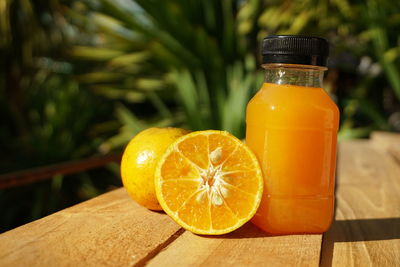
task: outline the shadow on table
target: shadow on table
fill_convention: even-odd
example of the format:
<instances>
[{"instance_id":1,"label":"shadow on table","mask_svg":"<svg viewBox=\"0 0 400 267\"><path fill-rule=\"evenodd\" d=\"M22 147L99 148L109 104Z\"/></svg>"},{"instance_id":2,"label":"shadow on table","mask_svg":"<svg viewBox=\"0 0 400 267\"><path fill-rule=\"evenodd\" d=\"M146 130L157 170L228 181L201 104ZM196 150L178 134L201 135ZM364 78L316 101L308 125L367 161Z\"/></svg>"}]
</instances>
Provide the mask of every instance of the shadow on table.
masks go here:
<instances>
[{"instance_id":1,"label":"shadow on table","mask_svg":"<svg viewBox=\"0 0 400 267\"><path fill-rule=\"evenodd\" d=\"M400 239L400 218L385 218L381 219L368 219L346 220L334 221L329 231L324 234L323 238L321 256L321 266L331 266L332 263L334 247L335 243L346 242L374 241L385 240Z\"/></svg>"},{"instance_id":2,"label":"shadow on table","mask_svg":"<svg viewBox=\"0 0 400 267\"><path fill-rule=\"evenodd\" d=\"M205 235L199 235L203 237L215 239L215 238L228 239L235 239L254 238L267 237L272 236L264 232L258 228L250 222L247 222L247 223L238 229L230 233L221 235L209 235L211 236Z\"/></svg>"},{"instance_id":3,"label":"shadow on table","mask_svg":"<svg viewBox=\"0 0 400 267\"><path fill-rule=\"evenodd\" d=\"M334 221L329 231L324 234L324 245L327 243L342 242L372 241L377 240L381 240L400 239L400 218L386 218L384 219L367 219ZM213 238L234 239L268 237L272 237L272 235L266 233L256 227L252 223L248 222L242 227L231 233L219 236L210 236ZM283 235L287 237L291 235ZM203 237L209 237L208 235Z\"/></svg>"}]
</instances>

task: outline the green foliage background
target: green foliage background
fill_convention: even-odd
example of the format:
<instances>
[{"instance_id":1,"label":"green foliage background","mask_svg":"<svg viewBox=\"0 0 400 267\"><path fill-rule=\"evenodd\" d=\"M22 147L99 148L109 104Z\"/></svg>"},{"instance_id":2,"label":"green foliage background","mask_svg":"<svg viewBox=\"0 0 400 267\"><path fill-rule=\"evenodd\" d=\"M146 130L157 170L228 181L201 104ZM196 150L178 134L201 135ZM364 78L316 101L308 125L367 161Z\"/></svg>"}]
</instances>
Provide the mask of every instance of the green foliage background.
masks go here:
<instances>
[{"instance_id":1,"label":"green foliage background","mask_svg":"<svg viewBox=\"0 0 400 267\"><path fill-rule=\"evenodd\" d=\"M350 1L346 0L297 1L285 0L96 0L72 1L50 0L2 0L0 4L0 49L1 53L0 96L1 127L0 132L0 169L2 173L120 150L135 133L149 126L175 126L193 129L225 129L239 137L244 138L246 104L262 83L263 75L260 69L259 45L263 37L269 34L299 34L325 36L331 43L330 69L325 80L325 88L330 93L341 109L340 139L367 137L372 130L400 131L400 2L393 0ZM118 165L111 164L105 168L63 177L58 176L49 181L12 189L0 190L0 208L2 212L0 231L40 217L98 194L119 185Z\"/></svg>"}]
</instances>

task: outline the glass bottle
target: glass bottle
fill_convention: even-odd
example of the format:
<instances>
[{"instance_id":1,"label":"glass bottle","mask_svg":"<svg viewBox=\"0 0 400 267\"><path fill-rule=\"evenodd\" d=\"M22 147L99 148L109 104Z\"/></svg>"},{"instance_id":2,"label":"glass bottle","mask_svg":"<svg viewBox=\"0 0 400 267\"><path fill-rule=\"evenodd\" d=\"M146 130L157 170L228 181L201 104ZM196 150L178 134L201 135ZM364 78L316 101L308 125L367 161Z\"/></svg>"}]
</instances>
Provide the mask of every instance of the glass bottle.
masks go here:
<instances>
[{"instance_id":1,"label":"glass bottle","mask_svg":"<svg viewBox=\"0 0 400 267\"><path fill-rule=\"evenodd\" d=\"M337 133L339 121L339 112L337 107L322 87L328 52L328 42L324 39L315 37L295 36L269 36L264 39L263 46L263 66L265 70L265 81L259 92L248 102L246 117L246 142L256 155L263 170L265 188L263 197L260 207L252 220L255 225L267 232L273 234L322 233L328 229L332 221L334 206L334 182L336 162L336 153Z\"/></svg>"}]
</instances>

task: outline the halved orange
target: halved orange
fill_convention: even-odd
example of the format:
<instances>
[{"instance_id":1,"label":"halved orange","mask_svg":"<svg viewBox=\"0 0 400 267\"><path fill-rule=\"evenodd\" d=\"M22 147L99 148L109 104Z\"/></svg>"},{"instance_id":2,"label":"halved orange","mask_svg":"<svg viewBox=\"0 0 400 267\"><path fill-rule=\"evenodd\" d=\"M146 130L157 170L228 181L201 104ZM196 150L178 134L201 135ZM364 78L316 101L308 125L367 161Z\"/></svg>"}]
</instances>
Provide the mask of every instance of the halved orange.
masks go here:
<instances>
[{"instance_id":1,"label":"halved orange","mask_svg":"<svg viewBox=\"0 0 400 267\"><path fill-rule=\"evenodd\" d=\"M263 190L263 183L262 174L257 159L249 148L237 138L224 131L209 130L194 132L181 137L169 146L157 165L155 173L155 186L157 198L164 211L173 219L184 228L197 234L216 235L228 233L238 228L251 219L255 213L260 203Z\"/></svg>"}]
</instances>

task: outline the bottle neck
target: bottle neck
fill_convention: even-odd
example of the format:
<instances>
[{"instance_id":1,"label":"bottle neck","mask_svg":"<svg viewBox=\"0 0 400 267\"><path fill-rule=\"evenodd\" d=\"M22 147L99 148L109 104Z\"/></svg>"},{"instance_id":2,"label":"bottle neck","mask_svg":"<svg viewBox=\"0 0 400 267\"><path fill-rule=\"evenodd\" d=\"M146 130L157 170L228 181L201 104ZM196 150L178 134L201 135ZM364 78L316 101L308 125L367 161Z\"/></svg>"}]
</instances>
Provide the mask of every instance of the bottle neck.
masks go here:
<instances>
[{"instance_id":1,"label":"bottle neck","mask_svg":"<svg viewBox=\"0 0 400 267\"><path fill-rule=\"evenodd\" d=\"M323 78L324 72L328 69L325 67L309 65L305 65L285 64L276 63L272 64L266 64L262 66L265 70L265 83L282 84L303 86L307 87L311 87L322 88L323 84Z\"/></svg>"}]
</instances>

